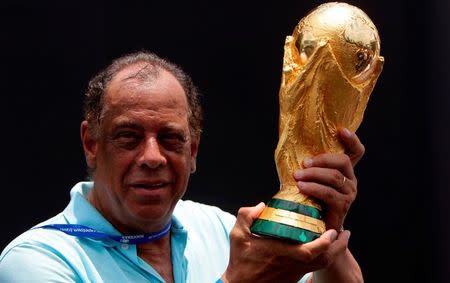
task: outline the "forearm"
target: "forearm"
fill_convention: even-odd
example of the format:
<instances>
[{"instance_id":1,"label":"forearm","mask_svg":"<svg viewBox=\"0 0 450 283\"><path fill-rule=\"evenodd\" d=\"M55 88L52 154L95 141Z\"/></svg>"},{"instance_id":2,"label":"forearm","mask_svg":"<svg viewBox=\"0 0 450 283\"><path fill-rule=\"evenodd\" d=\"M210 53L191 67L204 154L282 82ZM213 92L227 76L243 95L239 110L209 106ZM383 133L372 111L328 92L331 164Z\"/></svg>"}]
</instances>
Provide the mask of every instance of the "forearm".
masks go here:
<instances>
[{"instance_id":1,"label":"forearm","mask_svg":"<svg viewBox=\"0 0 450 283\"><path fill-rule=\"evenodd\" d=\"M311 282L316 283L340 283L338 282L347 283L360 283L364 282L361 270L358 264L348 248L345 251L338 255L332 264L328 267L317 271L313 274Z\"/></svg>"}]
</instances>

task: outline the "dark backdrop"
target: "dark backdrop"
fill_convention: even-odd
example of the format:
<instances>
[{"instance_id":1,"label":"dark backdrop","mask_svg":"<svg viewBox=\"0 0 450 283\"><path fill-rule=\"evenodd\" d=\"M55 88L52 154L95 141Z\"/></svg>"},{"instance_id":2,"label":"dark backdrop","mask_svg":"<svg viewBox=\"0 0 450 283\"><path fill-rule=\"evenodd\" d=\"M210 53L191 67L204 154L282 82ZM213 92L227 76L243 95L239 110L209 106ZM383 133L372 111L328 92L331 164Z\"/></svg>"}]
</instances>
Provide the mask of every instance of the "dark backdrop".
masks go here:
<instances>
[{"instance_id":1,"label":"dark backdrop","mask_svg":"<svg viewBox=\"0 0 450 283\"><path fill-rule=\"evenodd\" d=\"M120 2L100 1L85 4L75 1L13 1L0 3L1 61L1 133L2 149L1 226L0 249L24 230L62 210L69 199L69 189L77 182L85 178L85 167L79 136L83 92L90 77L113 58L125 53L142 49L149 49L179 64L190 73L202 92L206 120L197 169L185 197L219 206L233 213L241 206L253 205L262 200L267 201L279 188L272 154L277 142L278 103L277 96L280 80L284 39L292 30L303 15L323 1L292 1L221 1L217 2L127 1ZM448 213L449 131L450 116L449 75L450 26L446 23L450 9L449 1L364 1L349 1L365 10L377 26L382 40L381 51L386 61L384 70L371 96L362 125L357 132L367 149L365 156L355 169L359 180L359 193L345 226L352 231L350 247L362 267L367 282L445 282L449 275Z\"/></svg>"}]
</instances>

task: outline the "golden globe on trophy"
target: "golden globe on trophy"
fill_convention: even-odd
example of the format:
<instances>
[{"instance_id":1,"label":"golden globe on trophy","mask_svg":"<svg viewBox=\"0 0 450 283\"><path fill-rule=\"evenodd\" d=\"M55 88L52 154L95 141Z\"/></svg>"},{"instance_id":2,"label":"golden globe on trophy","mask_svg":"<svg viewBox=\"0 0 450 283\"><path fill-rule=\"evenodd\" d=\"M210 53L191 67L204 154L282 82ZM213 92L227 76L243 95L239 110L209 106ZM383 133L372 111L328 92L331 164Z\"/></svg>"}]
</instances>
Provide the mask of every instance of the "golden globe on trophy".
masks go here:
<instances>
[{"instance_id":1,"label":"golden globe on trophy","mask_svg":"<svg viewBox=\"0 0 450 283\"><path fill-rule=\"evenodd\" d=\"M279 105L280 109L278 146L275 151L275 160L280 183L279 192L268 202L266 207L251 228L252 233L259 235L280 238L302 243L310 242L319 237L326 229L321 205L313 199L300 193L293 177L294 171L303 166L303 160L322 153L343 153L343 148L337 137L337 130L343 126L355 132L362 120L371 93L382 70L384 58L380 56L380 41L377 29L370 19L360 8L344 3L333 2L320 5L299 21L292 35L285 38L284 55L281 84L279 92Z\"/></svg>"}]
</instances>

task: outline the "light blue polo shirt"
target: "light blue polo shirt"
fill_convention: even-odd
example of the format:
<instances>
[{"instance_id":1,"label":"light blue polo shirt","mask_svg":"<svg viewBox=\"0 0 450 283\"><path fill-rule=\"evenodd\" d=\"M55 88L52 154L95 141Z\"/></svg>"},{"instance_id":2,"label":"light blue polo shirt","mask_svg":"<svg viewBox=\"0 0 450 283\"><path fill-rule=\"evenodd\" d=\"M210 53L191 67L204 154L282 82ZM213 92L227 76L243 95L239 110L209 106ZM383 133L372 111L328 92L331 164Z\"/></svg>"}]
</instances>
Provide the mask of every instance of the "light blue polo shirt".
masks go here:
<instances>
[{"instance_id":1,"label":"light blue polo shirt","mask_svg":"<svg viewBox=\"0 0 450 283\"><path fill-rule=\"evenodd\" d=\"M136 245L122 244L112 240L97 240L71 236L57 230L40 228L35 228L25 232L12 241L3 251L0 257L0 283L19 282L102 282L106 283L125 282L164 282L160 275L147 263L137 255ZM213 283L223 274L228 264L229 256L229 234L235 222L234 216L221 210L216 207L189 201L180 200L177 204L172 217L173 224L171 230L171 256L175 283L191 282L196 283ZM75 224L87 226L111 235L121 235L85 198L94 185L90 182L80 182L73 187L70 193L71 199L64 211L52 218L35 226L37 227L49 224ZM306 275L300 282L306 281Z\"/></svg>"},{"instance_id":2,"label":"light blue polo shirt","mask_svg":"<svg viewBox=\"0 0 450 283\"><path fill-rule=\"evenodd\" d=\"M158 273L148 264L137 255L136 245L123 244L110 240L96 240L71 236L59 231L41 228L27 231L15 239L5 248L0 256L0 282L100 282L165 282ZM174 211L171 232L171 255L175 282L215 282L224 272L227 266L229 257L229 233L235 222L235 217L215 207L189 201L179 201ZM82 182L74 186L71 191L71 201L63 212L37 226L48 224L79 224L94 228L109 234L121 235L85 198L92 187L92 182Z\"/></svg>"}]
</instances>

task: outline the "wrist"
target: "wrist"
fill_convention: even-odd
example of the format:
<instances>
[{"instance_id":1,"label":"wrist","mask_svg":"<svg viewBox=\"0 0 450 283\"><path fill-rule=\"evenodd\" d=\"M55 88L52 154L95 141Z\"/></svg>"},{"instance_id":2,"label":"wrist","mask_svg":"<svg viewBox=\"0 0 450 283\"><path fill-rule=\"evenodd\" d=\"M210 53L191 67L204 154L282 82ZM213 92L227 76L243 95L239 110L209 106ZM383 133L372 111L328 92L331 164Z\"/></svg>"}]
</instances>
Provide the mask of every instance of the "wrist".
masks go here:
<instances>
[{"instance_id":1,"label":"wrist","mask_svg":"<svg viewBox=\"0 0 450 283\"><path fill-rule=\"evenodd\" d=\"M361 270L359 266L348 248L346 248L343 252L339 253L333 262L326 268L315 271L313 277L314 278L313 282L316 283L334 282L357 283L364 282Z\"/></svg>"}]
</instances>

